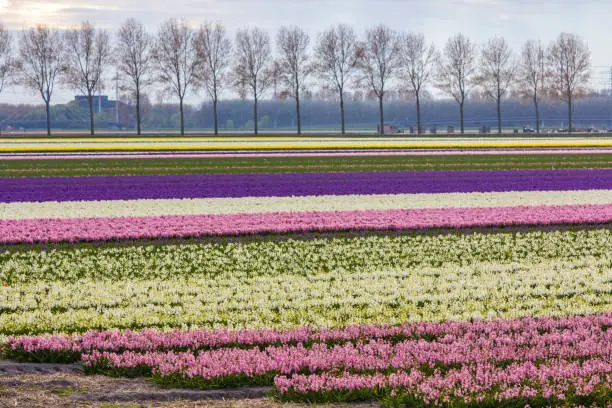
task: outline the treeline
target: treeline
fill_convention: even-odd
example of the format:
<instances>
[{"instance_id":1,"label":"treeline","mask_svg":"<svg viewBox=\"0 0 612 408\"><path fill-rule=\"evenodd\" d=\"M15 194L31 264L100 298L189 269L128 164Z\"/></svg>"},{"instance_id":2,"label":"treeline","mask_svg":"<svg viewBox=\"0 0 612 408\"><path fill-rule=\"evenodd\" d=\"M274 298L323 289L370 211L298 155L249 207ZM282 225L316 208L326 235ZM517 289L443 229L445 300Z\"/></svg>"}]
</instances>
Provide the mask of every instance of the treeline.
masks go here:
<instances>
[{"instance_id":1,"label":"treeline","mask_svg":"<svg viewBox=\"0 0 612 408\"><path fill-rule=\"evenodd\" d=\"M436 104L423 103L423 98L435 88L456 103L459 127L462 134L470 108L466 103L474 93L494 102L498 131L502 130L503 119L509 95L517 95L533 104L538 132L543 100L562 100L566 105L568 131L572 132L575 100L587 95L591 63L588 45L575 34L562 33L547 46L529 40L518 53L512 50L505 39L495 36L483 44L476 44L461 33L451 36L441 51L427 42L422 34L397 32L382 24L368 29L359 37L349 25L338 25L321 32L314 42L300 27L281 27L273 42L268 32L256 27L240 29L232 41L222 25L208 23L196 28L189 26L185 20L169 19L154 33L148 33L140 22L129 18L113 37L110 32L85 22L78 26L61 31L42 25L22 30L14 40L6 29L0 27L0 92L5 85L17 83L40 95L43 101L47 131L51 135L51 121L60 112L50 104L56 86L69 86L87 96L90 133L94 134L96 120L104 120L102 113L96 114L93 100L110 72L117 72L122 90L135 102L132 108L138 134L143 126L162 127L171 123L180 128L182 134L196 113L183 103L188 94L207 94L210 100L214 132L238 123L251 126L256 135L260 125L285 127L289 120L299 135L303 124L328 122L323 118L312 119L314 105L304 100L315 89L335 96L337 108L319 112L324 117L334 111L343 134L349 122L353 127L356 120L366 121L372 105L345 103L345 96L352 90L377 101L377 119L380 131L384 132L385 117L396 119L392 104L402 100L414 100L416 128L420 129L435 111L426 111ZM179 100L174 118L161 122L163 115L148 116L154 108L145 106L143 95L159 89ZM240 119L218 109L222 95L231 91L250 101L248 121L243 117L244 107L235 110L241 114ZM260 103L273 91L275 97L293 100L291 118L284 108L274 115L262 111L274 105ZM353 114L360 105L363 112L359 117Z\"/></svg>"},{"instance_id":2,"label":"treeline","mask_svg":"<svg viewBox=\"0 0 612 408\"><path fill-rule=\"evenodd\" d=\"M578 128L612 129L612 108L609 96L589 96L578 101L575 105L575 123ZM306 100L302 105L302 124L304 129L338 131L339 104L334 101ZM0 127L5 128L44 129L46 125L45 106L21 105L0 105ZM290 101L266 101L260 101L258 128L264 130L292 131L296 125L294 104ZM218 106L219 129L222 132L253 130L252 105L241 100L222 100ZM427 100L422 105L422 127L430 132L432 128L444 132L448 126L459 127L456 103L449 101ZM147 102L143 104L142 127L149 130L170 130L180 128L180 118L177 104L160 104L152 105ZM350 101L344 105L348 130L375 131L379 119L378 104L374 101ZM51 121L60 129L86 129L89 125L89 111L72 102L66 105L55 105L50 108ZM502 126L521 130L525 127L536 129L536 123L532 105L526 101L514 100L505 100L502 105L504 113ZM468 100L465 105L466 127L472 130L485 126L491 127L497 123L496 106L487 101ZM417 121L414 101L393 100L386 103L387 120L406 132L411 127L416 131ZM198 106L184 105L185 130L214 129L213 104L206 102ZM561 101L546 100L541 106L542 125L548 130L568 127L566 105ZM122 129L133 130L136 126L135 111L132 106L120 104L119 116ZM118 129L114 116L109 111L95 113L97 129Z\"/></svg>"}]
</instances>

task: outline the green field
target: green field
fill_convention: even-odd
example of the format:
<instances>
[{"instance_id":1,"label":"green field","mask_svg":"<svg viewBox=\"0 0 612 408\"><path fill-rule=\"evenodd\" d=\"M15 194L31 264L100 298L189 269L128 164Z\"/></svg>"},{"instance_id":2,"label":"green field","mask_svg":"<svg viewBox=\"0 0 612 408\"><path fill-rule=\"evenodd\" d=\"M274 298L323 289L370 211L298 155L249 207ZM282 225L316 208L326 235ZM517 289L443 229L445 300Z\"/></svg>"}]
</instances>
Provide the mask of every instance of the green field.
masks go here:
<instances>
[{"instance_id":1,"label":"green field","mask_svg":"<svg viewBox=\"0 0 612 408\"><path fill-rule=\"evenodd\" d=\"M21 160L10 160L0 161L0 177L22 177L108 175L183 174L273 173L294 172L342 172L456 170L529 169L592 168L612 168L612 154L510 154L503 155L389 156L344 156L338 157L304 156L300 157L198 158L116 158Z\"/></svg>"}]
</instances>

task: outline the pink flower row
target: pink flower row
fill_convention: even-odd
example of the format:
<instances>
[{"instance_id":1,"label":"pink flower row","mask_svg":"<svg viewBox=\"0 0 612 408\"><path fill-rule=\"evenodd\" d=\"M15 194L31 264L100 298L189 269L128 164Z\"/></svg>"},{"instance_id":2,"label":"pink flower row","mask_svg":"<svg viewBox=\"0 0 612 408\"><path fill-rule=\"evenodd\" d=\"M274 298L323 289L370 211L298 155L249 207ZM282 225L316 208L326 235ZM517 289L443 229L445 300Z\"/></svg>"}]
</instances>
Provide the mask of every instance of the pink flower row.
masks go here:
<instances>
[{"instance_id":1,"label":"pink flower row","mask_svg":"<svg viewBox=\"0 0 612 408\"><path fill-rule=\"evenodd\" d=\"M165 332L152 329L146 329L139 332L128 330L122 332L114 330L108 331L93 331L77 336L69 336L61 335L8 337L7 346L14 350L22 350L29 353L56 351L89 352L94 350L115 352L129 350L142 352L187 349L192 350L239 346L241 347L306 343L336 343L393 338L415 339L435 337L436 341L447 344L459 341L495 341L501 344L507 341L531 344L537 339L544 339L551 344L555 337L558 342L579 341L594 336L602 336L602 327L612 327L612 312L598 315L553 318L549 317L513 319L500 319L489 321L432 323L422 322L393 326L380 325L360 326L355 325L340 329L314 329L306 327L283 331L268 329L259 330L249 329L236 331L226 330L209 330L185 331L176 330Z\"/></svg>"},{"instance_id":2,"label":"pink flower row","mask_svg":"<svg viewBox=\"0 0 612 408\"><path fill-rule=\"evenodd\" d=\"M426 376L415 370L387 375L383 374L364 375L345 373L340 376L328 373L309 375L277 376L274 381L281 394L292 393L320 393L389 388L393 390L392 395L401 392L418 395L427 404L441 405L455 399L461 399L467 403L484 400L490 398L500 401L512 398L530 398L539 394L546 398L556 397L563 400L571 387L577 395L589 395L599 386L609 387L612 383L612 364L609 358L588 360L583 362L560 360L552 360L549 364L535 365L531 362L516 363L502 369L490 364L477 364L449 370L445 373L437 371L431 376Z\"/></svg>"},{"instance_id":3,"label":"pink flower row","mask_svg":"<svg viewBox=\"0 0 612 408\"><path fill-rule=\"evenodd\" d=\"M520 334L517 338L510 336L488 339L464 339L446 343L411 340L395 343L383 340L377 340L339 345L315 344L308 349L302 345L245 349L229 348L196 352L151 352L141 353L130 351L119 353L94 351L81 356L85 366L99 366L112 369L122 369L148 366L152 372L162 376L177 375L188 377L200 377L207 380L235 375L259 376L274 373L289 374L305 371L310 373L343 370L359 371L402 370L414 369L424 365L435 367L437 363L445 366L456 365L486 364L498 362L536 361L566 359L612 358L612 332L596 333L566 333L567 338L557 335L535 335L531 341L525 341Z\"/></svg>"},{"instance_id":4,"label":"pink flower row","mask_svg":"<svg viewBox=\"0 0 612 408\"><path fill-rule=\"evenodd\" d=\"M94 240L131 239L156 237L226 235L260 233L279 233L324 230L328 231L364 229L417 229L428 228L515 225L530 224L538 225L559 224L603 223L612 221L612 204L602 205L539 206L474 208L387 210L313 212L290 212L255 214L235 214L110 218L9 220L0 220L0 242L5 243Z\"/></svg>"}]
</instances>

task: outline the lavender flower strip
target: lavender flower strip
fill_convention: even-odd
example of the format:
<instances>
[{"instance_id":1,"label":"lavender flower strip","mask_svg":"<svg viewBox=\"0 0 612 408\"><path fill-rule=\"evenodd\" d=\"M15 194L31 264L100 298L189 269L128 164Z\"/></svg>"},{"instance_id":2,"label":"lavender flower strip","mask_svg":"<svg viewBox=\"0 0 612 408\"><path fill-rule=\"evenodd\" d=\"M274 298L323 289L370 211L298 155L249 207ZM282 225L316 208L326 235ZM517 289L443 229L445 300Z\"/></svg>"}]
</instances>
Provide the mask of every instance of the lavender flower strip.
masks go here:
<instances>
[{"instance_id":1,"label":"lavender flower strip","mask_svg":"<svg viewBox=\"0 0 612 408\"><path fill-rule=\"evenodd\" d=\"M296 196L370 194L450 193L520 191L583 190L612 189L612 169L565 169L557 170L434 171L426 172L285 173L279 174L220 174L120 176L53 177L43 178L0 178L0 202L31 202L54 201L152 199L186 198Z\"/></svg>"}]
</instances>

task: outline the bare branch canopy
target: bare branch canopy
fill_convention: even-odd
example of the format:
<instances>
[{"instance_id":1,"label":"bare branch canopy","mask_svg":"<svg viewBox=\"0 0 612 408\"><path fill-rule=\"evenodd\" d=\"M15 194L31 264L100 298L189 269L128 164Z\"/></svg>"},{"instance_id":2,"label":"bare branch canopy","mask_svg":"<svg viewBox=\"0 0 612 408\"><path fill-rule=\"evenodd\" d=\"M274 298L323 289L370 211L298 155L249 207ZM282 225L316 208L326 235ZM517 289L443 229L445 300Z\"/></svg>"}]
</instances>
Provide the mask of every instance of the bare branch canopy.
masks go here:
<instances>
[{"instance_id":1,"label":"bare branch canopy","mask_svg":"<svg viewBox=\"0 0 612 408\"><path fill-rule=\"evenodd\" d=\"M410 33L400 36L400 67L402 80L408 83L409 88L414 95L416 100L417 120L417 133L421 134L421 123L420 100L422 91L430 82L433 76L436 62L438 62L440 57L434 45L427 45L423 34Z\"/></svg>"},{"instance_id":2,"label":"bare branch canopy","mask_svg":"<svg viewBox=\"0 0 612 408\"><path fill-rule=\"evenodd\" d=\"M341 115L341 130L342 134L346 134L345 125L344 98L345 87L354 75L357 63L357 42L355 32L351 27L342 24L326 30L319 36L315 50L315 68L318 75L324 82L336 88L339 94Z\"/></svg>"},{"instance_id":3,"label":"bare branch canopy","mask_svg":"<svg viewBox=\"0 0 612 408\"><path fill-rule=\"evenodd\" d=\"M244 29L238 30L235 42L235 66L234 70L235 82L236 87L240 95L244 98L249 94L253 97L254 103L253 111L254 133L258 134L258 100L269 88L272 84L272 55L269 35L258 27Z\"/></svg>"},{"instance_id":4,"label":"bare branch canopy","mask_svg":"<svg viewBox=\"0 0 612 408\"><path fill-rule=\"evenodd\" d=\"M301 135L300 93L304 86L304 82L311 73L312 69L309 52L310 38L307 33L298 27L281 27L277 35L277 45L283 82L287 86L296 102L297 133Z\"/></svg>"},{"instance_id":5,"label":"bare branch canopy","mask_svg":"<svg viewBox=\"0 0 612 408\"><path fill-rule=\"evenodd\" d=\"M152 73L153 69L152 53L153 39L151 35L147 33L143 25L135 20L131 18L123 23L119 31L118 35L116 51L117 57L117 70L124 75L127 80L123 82L122 90L129 92L135 96L136 100L137 130L137 134L141 134L141 118L140 101L143 88L153 83Z\"/></svg>"},{"instance_id":6,"label":"bare branch canopy","mask_svg":"<svg viewBox=\"0 0 612 408\"><path fill-rule=\"evenodd\" d=\"M18 81L24 87L40 94L45 104L47 128L47 135L51 136L50 107L50 103L55 87L56 82L63 68L63 49L64 45L62 35L60 31L51 29L47 26L41 25L35 27L21 32L19 39L19 60L18 64L19 70Z\"/></svg>"},{"instance_id":7,"label":"bare branch canopy","mask_svg":"<svg viewBox=\"0 0 612 408\"><path fill-rule=\"evenodd\" d=\"M109 33L103 29L96 29L88 22L83 22L80 26L74 27L65 32L65 53L63 73L65 81L88 96L90 115L90 134L94 134L93 94L101 88L104 70L111 61L111 46Z\"/></svg>"},{"instance_id":8,"label":"bare branch canopy","mask_svg":"<svg viewBox=\"0 0 612 408\"><path fill-rule=\"evenodd\" d=\"M461 133L464 133L464 104L470 88L473 82L476 71L476 46L466 37L460 33L454 35L447 41L438 73L437 83L437 87L447 94L453 97L458 104L460 109L460 123Z\"/></svg>"},{"instance_id":9,"label":"bare branch canopy","mask_svg":"<svg viewBox=\"0 0 612 408\"><path fill-rule=\"evenodd\" d=\"M521 95L532 100L534 104L536 119L536 131L540 134L540 115L539 104L541 97L543 97L546 91L547 79L547 60L546 52L541 43L532 40L525 43L522 49L521 60L518 75L518 85Z\"/></svg>"},{"instance_id":10,"label":"bare branch canopy","mask_svg":"<svg viewBox=\"0 0 612 408\"><path fill-rule=\"evenodd\" d=\"M548 53L548 60L550 71L551 80L550 84L552 92L563 100L567 102L568 106L568 132L572 132L572 112L574 100L585 93L590 77L590 72L591 64L590 59L591 55L588 46L580 37L575 34L567 33L561 33L554 42L550 45Z\"/></svg>"},{"instance_id":11,"label":"bare branch canopy","mask_svg":"<svg viewBox=\"0 0 612 408\"><path fill-rule=\"evenodd\" d=\"M217 107L220 94L227 85L229 81L229 68L231 60L232 44L227 35L225 28L220 24L213 24L209 23L200 27L196 37L196 49L198 56L203 62L203 73L202 80L205 89L213 103L214 129L214 134L217 135L219 127Z\"/></svg>"},{"instance_id":12,"label":"bare branch canopy","mask_svg":"<svg viewBox=\"0 0 612 408\"><path fill-rule=\"evenodd\" d=\"M169 19L160 28L155 43L153 57L155 62L158 80L164 87L166 91L171 93L179 98L179 102L181 129L181 135L185 135L184 114L184 98L189 91L197 89L201 84L203 77L203 61L198 55L195 40L195 30L188 26L187 22L183 20Z\"/></svg>"},{"instance_id":13,"label":"bare branch canopy","mask_svg":"<svg viewBox=\"0 0 612 408\"><path fill-rule=\"evenodd\" d=\"M380 124L380 133L384 133L384 117L383 104L385 93L396 72L399 60L398 61L399 42L398 33L384 25L380 25L366 31L366 40L360 45L358 53L359 57L359 63L362 73L362 80L369 89L374 92L379 101Z\"/></svg>"},{"instance_id":14,"label":"bare branch canopy","mask_svg":"<svg viewBox=\"0 0 612 408\"><path fill-rule=\"evenodd\" d=\"M500 37L492 37L485 45L482 50L480 61L480 68L476 81L481 87L486 97L495 102L497 106L498 134L502 134L501 102L514 82L516 73L516 63L509 45L506 40Z\"/></svg>"}]
</instances>

